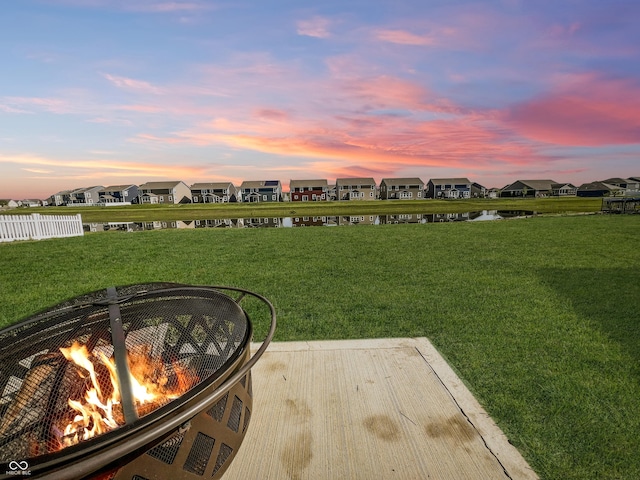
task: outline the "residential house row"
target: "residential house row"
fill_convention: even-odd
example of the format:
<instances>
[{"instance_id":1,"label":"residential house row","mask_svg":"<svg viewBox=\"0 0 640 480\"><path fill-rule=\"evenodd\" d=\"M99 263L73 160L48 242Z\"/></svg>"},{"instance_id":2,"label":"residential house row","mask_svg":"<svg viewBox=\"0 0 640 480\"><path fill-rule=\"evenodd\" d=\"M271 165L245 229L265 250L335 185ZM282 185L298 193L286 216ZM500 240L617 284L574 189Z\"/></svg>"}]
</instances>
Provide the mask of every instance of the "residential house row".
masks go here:
<instances>
[{"instance_id":1,"label":"residential house row","mask_svg":"<svg viewBox=\"0 0 640 480\"><path fill-rule=\"evenodd\" d=\"M57 192L46 200L0 200L0 207L55 205L74 205L81 206L102 205L107 206L137 204L229 203L240 202L244 203L263 202L350 201L436 199L496 198L500 197L519 198L574 196L589 197L616 196L640 196L640 176L627 178L614 178L582 184L580 188L570 183L557 182L550 179L518 180L501 188L487 188L464 177L454 178L434 178L425 183L419 178L383 178L378 186L373 177L357 178L338 178L332 186L326 179L290 180L288 192L283 192L281 180L244 181L238 188L231 182L194 183L191 187L181 181L148 182L140 185L127 184L106 186L93 186Z\"/></svg>"}]
</instances>

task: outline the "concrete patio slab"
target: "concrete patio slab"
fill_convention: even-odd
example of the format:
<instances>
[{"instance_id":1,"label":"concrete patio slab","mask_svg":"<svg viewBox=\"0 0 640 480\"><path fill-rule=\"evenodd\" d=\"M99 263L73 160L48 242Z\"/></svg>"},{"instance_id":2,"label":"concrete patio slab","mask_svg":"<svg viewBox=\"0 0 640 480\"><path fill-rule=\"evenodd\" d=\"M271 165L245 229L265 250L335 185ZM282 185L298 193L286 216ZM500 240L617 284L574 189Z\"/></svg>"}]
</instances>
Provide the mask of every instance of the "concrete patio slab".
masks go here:
<instances>
[{"instance_id":1,"label":"concrete patio slab","mask_svg":"<svg viewBox=\"0 0 640 480\"><path fill-rule=\"evenodd\" d=\"M474 398L458 377L426 338L385 339L273 343L252 371L254 399L253 414L245 440L225 475L225 479L415 479L534 479L538 477Z\"/></svg>"}]
</instances>

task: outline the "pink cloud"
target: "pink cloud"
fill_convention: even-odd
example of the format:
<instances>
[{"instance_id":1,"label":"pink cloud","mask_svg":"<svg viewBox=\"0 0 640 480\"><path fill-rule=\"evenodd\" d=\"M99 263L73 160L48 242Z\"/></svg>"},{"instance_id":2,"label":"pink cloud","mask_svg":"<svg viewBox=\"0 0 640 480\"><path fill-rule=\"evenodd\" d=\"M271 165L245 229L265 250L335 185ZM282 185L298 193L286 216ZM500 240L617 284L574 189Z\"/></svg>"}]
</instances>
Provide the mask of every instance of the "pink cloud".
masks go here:
<instances>
[{"instance_id":1,"label":"pink cloud","mask_svg":"<svg viewBox=\"0 0 640 480\"><path fill-rule=\"evenodd\" d=\"M522 103L515 105L502 114L502 122L527 138L547 143L574 146L593 146L635 144L640 144L640 85L630 80L605 78L594 73L561 79L559 84L550 92Z\"/></svg>"},{"instance_id":2,"label":"pink cloud","mask_svg":"<svg viewBox=\"0 0 640 480\"><path fill-rule=\"evenodd\" d=\"M54 113L69 113L72 109L68 102L62 99L56 98L34 97L4 97L2 101L4 105L0 104L0 109L1 109L8 113L32 113L32 112L20 107L33 108L48 111Z\"/></svg>"},{"instance_id":3,"label":"pink cloud","mask_svg":"<svg viewBox=\"0 0 640 480\"><path fill-rule=\"evenodd\" d=\"M430 35L418 35L404 30L384 29L374 31L374 37L380 41L403 45L426 46L432 46L437 43L437 39Z\"/></svg>"},{"instance_id":4,"label":"pink cloud","mask_svg":"<svg viewBox=\"0 0 640 480\"><path fill-rule=\"evenodd\" d=\"M164 89L153 85L150 83L145 81L133 79L130 78L103 73L103 77L105 78L115 86L119 88L157 95L161 95L165 93Z\"/></svg>"}]
</instances>

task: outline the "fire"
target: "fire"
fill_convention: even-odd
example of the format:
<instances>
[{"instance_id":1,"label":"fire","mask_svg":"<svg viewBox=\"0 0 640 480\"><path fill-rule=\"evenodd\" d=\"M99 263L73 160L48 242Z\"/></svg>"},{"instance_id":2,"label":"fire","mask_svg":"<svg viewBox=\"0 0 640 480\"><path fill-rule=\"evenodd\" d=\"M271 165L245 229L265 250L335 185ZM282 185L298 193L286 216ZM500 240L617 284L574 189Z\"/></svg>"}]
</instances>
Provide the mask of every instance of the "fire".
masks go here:
<instances>
[{"instance_id":1,"label":"fire","mask_svg":"<svg viewBox=\"0 0 640 480\"><path fill-rule=\"evenodd\" d=\"M77 367L78 375L88 384L82 399L68 399L68 404L76 413L72 420L63 428L62 447L70 446L116 428L124 423L117 370L114 358L108 358L101 351L97 357L90 354L85 346L74 342L72 346L60 349L65 358ZM177 398L194 384L196 379L194 373L174 363L170 369L159 359L153 358L148 347L140 346L136 349L128 352L127 358L130 372L129 377L132 389L134 402L139 414L145 414L164 404L171 399Z\"/></svg>"}]
</instances>

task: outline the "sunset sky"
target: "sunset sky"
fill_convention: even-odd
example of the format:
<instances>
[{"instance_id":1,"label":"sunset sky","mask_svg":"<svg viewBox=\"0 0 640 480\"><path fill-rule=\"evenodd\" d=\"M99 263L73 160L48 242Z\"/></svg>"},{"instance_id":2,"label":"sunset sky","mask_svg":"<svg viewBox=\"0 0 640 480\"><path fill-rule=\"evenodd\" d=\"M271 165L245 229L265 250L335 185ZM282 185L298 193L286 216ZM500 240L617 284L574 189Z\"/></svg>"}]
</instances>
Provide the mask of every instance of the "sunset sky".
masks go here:
<instances>
[{"instance_id":1,"label":"sunset sky","mask_svg":"<svg viewBox=\"0 0 640 480\"><path fill-rule=\"evenodd\" d=\"M353 177L418 177L422 178L465 177L489 187L501 187L518 179L550 179L578 184L613 177L640 176L640 4L637 0L505 0L483 1L437 0L226 1L98 0L5 0L0 11L0 198L45 198L62 189L166 180L196 182L280 179L287 188L290 179Z\"/></svg>"}]
</instances>

